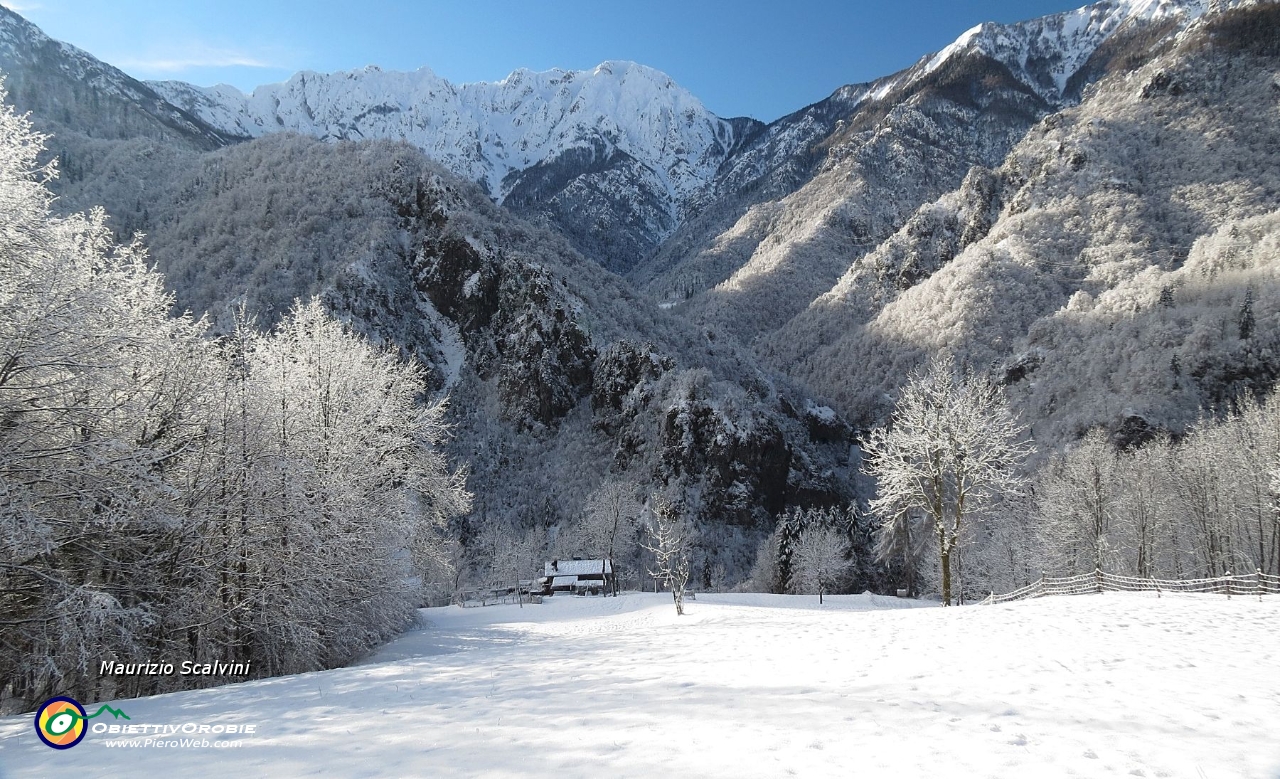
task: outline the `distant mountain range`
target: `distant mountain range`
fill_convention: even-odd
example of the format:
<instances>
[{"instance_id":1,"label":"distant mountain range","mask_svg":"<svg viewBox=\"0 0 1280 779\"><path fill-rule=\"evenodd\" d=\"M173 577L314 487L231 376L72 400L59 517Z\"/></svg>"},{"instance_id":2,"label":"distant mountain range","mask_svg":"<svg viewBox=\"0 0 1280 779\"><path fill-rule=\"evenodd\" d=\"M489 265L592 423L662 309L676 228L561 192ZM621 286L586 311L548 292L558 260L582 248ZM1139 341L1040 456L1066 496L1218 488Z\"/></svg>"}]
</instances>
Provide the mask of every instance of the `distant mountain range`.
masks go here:
<instances>
[{"instance_id":1,"label":"distant mountain range","mask_svg":"<svg viewBox=\"0 0 1280 779\"><path fill-rule=\"evenodd\" d=\"M518 211L545 216L583 251L617 272L626 272L654 251L675 229L718 197L736 197L781 160L783 167L832 139L834 122L812 121L818 113L847 121L871 104L900 101L931 77L975 56L997 63L1050 108L1073 100L1087 81L1089 60L1108 39L1135 26L1170 21L1182 27L1206 11L1205 0L1110 0L1078 10L1014 25L983 24L971 29L950 46L905 71L858 88L840 90L832 99L768 126L752 119L720 119L662 72L630 62L604 62L592 71L517 71L498 83L451 84L425 68L408 74L372 68L329 74L300 72L282 84L263 85L248 96L229 86L202 88L176 81L148 83L158 94L228 137L253 138L279 131L293 131L327 140L405 139L464 179L480 182L493 199Z\"/></svg>"},{"instance_id":2,"label":"distant mountain range","mask_svg":"<svg viewBox=\"0 0 1280 779\"><path fill-rule=\"evenodd\" d=\"M658 244L683 220L688 201L710 181L722 163L761 127L759 121L720 119L663 73L631 62L606 62L590 71L514 72L501 82L454 85L425 68L411 73L387 72L374 67L333 74L299 73L284 83L259 87L249 97L227 86L204 89L179 82L153 82L149 85L168 100L229 137L251 138L281 131L293 131L327 140L405 139L464 179L479 182L494 200L519 210L546 214L607 266L620 270Z\"/></svg>"},{"instance_id":3,"label":"distant mountain range","mask_svg":"<svg viewBox=\"0 0 1280 779\"><path fill-rule=\"evenodd\" d=\"M53 41L8 9L0 17L0 65L12 72L10 90L20 103L43 116L77 126L110 125L109 135L144 133L185 136L202 145L217 145L288 130L327 140L404 139L464 179L479 182L495 201L553 224L583 252L613 270L626 273L648 260L680 225L726 201L738 205L745 192L783 194L798 187L858 121L864 121L873 107L898 104L977 59L998 70L1042 112L1075 100L1096 69L1095 55L1109 40L1138 26L1169 23L1181 28L1207 11L1207 0L1106 0L1079 10L1012 25L981 24L907 70L866 85L841 88L829 99L767 126L751 119L720 119L662 72L629 62L604 62L592 71L516 71L500 82L453 85L425 68L407 74L373 68L329 74L300 72L284 83L261 86L248 96L227 85L204 88L176 81L141 83L73 47ZM723 280L720 268L709 273L678 273L657 285L671 294ZM60 74L56 88L42 82L37 94L26 88L26 73ZM95 117L69 116L70 106L91 105ZM647 280L655 271L647 267L638 276Z\"/></svg>"},{"instance_id":4,"label":"distant mountain range","mask_svg":"<svg viewBox=\"0 0 1280 779\"><path fill-rule=\"evenodd\" d=\"M454 85L424 68L407 74L374 68L328 74L300 72L284 83L261 86L248 96L227 85L204 88L174 81L141 83L73 47L52 41L9 10L0 19L0 64L14 73L10 89L18 100L52 109L96 100L96 123L115 122L120 131L186 135L201 144L221 144L281 131L297 132L326 140L405 139L464 179L479 182L494 200L553 224L587 254L615 271L626 273L648 258L680 226L718 201L741 199L743 190L788 191L807 177L805 159L814 160L872 106L896 103L975 57L991 62L1049 109L1072 101L1091 77L1090 61L1109 39L1141 25L1169 23L1182 27L1207 11L1207 0L1108 0L1082 9L1014 25L983 24L970 30L949 47L902 72L866 85L842 88L829 99L768 125L748 118L721 119L663 73L631 62L606 62L589 71L516 71L500 82ZM23 73L61 71L61 88L38 96L23 94ZM52 118L57 110L36 110Z\"/></svg>"}]
</instances>

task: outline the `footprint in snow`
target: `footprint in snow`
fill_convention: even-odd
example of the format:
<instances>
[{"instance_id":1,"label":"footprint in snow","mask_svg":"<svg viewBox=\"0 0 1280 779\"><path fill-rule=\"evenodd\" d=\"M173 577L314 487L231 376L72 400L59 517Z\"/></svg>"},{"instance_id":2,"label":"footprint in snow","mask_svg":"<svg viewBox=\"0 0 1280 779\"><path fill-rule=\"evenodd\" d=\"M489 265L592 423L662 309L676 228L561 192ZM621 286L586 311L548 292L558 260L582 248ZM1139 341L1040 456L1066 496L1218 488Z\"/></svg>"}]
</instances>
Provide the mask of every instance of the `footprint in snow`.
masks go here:
<instances>
[{"instance_id":1,"label":"footprint in snow","mask_svg":"<svg viewBox=\"0 0 1280 779\"><path fill-rule=\"evenodd\" d=\"M1006 743L1016 746L1027 746L1028 741L1024 734L1018 733Z\"/></svg>"}]
</instances>

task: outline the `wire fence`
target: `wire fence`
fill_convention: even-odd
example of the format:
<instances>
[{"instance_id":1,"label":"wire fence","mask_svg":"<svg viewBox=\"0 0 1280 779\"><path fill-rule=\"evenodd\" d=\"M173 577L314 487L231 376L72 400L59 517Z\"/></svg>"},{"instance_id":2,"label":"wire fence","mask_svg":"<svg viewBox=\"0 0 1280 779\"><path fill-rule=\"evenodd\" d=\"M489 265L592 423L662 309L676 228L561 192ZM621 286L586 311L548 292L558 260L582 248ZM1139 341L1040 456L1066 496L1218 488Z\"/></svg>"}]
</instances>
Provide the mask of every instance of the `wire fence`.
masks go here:
<instances>
[{"instance_id":1,"label":"wire fence","mask_svg":"<svg viewBox=\"0 0 1280 779\"><path fill-rule=\"evenodd\" d=\"M1280 576L1266 574L1259 570L1246 574L1225 574L1219 577L1175 580L1133 577L1096 570L1094 572L1063 577L1050 577L1046 575L1024 587L999 595L992 593L980 603L985 604L998 604L1052 595L1076 595L1109 591L1132 592L1154 592L1159 596L1166 593L1194 593L1261 598L1265 595L1280 595Z\"/></svg>"}]
</instances>

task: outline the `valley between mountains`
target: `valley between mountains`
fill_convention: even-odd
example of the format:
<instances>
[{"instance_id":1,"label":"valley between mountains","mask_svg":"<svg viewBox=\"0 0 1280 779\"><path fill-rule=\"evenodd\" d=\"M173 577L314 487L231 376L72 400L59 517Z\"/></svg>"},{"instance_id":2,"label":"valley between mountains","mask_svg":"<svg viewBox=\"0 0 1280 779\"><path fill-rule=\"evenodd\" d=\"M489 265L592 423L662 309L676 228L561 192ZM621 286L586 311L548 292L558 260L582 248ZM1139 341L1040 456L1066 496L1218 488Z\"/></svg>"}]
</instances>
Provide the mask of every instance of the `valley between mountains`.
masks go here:
<instances>
[{"instance_id":1,"label":"valley between mountains","mask_svg":"<svg viewBox=\"0 0 1280 779\"><path fill-rule=\"evenodd\" d=\"M650 520L668 509L689 522L688 583L699 592L953 593L938 556L945 539L918 506L889 511L872 457L877 431L892 430L912 382L942 364L959 385L987 387L1019 434L1007 493L993 494L972 526L955 521L957 601L1015 589L1047 572L1116 571L1152 579L1280 572L1280 401L1272 394L1280 374L1280 4L1259 0L1105 0L1074 10L1012 24L981 23L902 71L848 86L776 120L717 116L660 70L614 59L587 70L516 71L497 83L454 84L425 68L306 73L252 90L136 79L0 7L0 65L9 104L2 195L9 198L6 355L22 367L32 341L58 344L83 321L108 328L14 373L29 382L0 402L0 473L10 477L3 552L22 636L0 652L0 705L18 709L62 685L118 697L171 691L164 683L116 689L87 670L85 646L255 664L263 676L342 666L396 635L421 607L536 576L547 559L612 557L625 588L654 587ZM801 537L819 527L840 537L838 577L802 577ZM597 521L609 503L619 517L605 543ZM155 616L176 601L186 616ZM61 621L60 633L24 627Z\"/></svg>"}]
</instances>

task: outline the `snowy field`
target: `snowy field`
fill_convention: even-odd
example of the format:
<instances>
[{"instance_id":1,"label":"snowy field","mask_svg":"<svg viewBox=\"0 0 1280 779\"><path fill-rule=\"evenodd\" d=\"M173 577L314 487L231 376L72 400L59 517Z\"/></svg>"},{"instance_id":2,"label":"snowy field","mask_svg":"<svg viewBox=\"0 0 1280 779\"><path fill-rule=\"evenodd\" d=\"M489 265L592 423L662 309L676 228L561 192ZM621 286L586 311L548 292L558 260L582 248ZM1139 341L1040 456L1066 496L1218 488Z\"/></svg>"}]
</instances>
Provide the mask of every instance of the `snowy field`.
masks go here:
<instances>
[{"instance_id":1,"label":"snowy field","mask_svg":"<svg viewBox=\"0 0 1280 779\"><path fill-rule=\"evenodd\" d=\"M425 610L427 627L407 634L356 667L118 703L138 723L258 723L240 748L112 748L108 736L91 734L70 751L54 751L37 742L29 716L0 718L0 774L7 779L62 776L335 777L1067 777L1280 777L1280 602L1205 596L1098 595L946 609L867 595L832 598L820 608L812 597L703 595L678 619L668 596L632 594L616 599L555 598L540 606Z\"/></svg>"}]
</instances>

